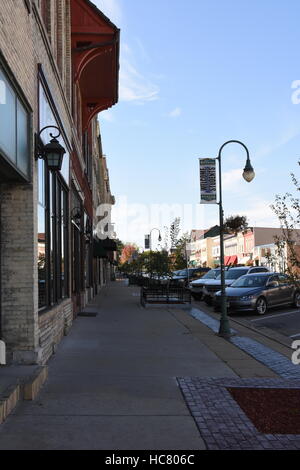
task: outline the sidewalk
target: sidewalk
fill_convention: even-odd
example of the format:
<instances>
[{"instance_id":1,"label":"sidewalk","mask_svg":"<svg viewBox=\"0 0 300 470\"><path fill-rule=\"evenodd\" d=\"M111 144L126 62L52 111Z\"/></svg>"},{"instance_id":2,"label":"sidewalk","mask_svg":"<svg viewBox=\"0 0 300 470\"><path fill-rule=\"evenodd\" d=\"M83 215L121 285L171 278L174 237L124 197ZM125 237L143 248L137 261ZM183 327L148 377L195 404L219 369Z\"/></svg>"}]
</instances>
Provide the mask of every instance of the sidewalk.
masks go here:
<instances>
[{"instance_id":1,"label":"sidewalk","mask_svg":"<svg viewBox=\"0 0 300 470\"><path fill-rule=\"evenodd\" d=\"M211 436L207 440L207 427L201 431L197 417L197 408L189 401L197 391L191 380L196 377L202 387L206 380L213 386L212 380L231 383L237 383L245 378L268 380L273 384L279 379L279 375L231 343L217 336L213 330L181 309L144 309L139 304L139 288L125 286L125 282L115 282L106 287L86 310L97 312L97 316L77 317L69 334L62 342L48 365L48 379L35 401L22 401L0 427L0 449L64 449L147 450L151 449L188 450L219 448ZM2 367L0 373L0 387L3 382Z\"/></svg>"}]
</instances>

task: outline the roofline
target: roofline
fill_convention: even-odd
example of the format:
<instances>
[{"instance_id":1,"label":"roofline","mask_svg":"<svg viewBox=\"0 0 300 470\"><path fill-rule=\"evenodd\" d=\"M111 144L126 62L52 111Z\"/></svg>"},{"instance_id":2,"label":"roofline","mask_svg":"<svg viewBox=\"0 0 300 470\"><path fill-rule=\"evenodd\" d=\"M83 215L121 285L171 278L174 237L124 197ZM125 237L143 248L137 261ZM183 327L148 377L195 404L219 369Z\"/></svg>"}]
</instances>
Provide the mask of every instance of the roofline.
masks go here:
<instances>
[{"instance_id":1,"label":"roofline","mask_svg":"<svg viewBox=\"0 0 300 470\"><path fill-rule=\"evenodd\" d=\"M90 0L84 0L93 10L107 22L109 23L111 27L117 31L121 31L120 30L105 14Z\"/></svg>"}]
</instances>

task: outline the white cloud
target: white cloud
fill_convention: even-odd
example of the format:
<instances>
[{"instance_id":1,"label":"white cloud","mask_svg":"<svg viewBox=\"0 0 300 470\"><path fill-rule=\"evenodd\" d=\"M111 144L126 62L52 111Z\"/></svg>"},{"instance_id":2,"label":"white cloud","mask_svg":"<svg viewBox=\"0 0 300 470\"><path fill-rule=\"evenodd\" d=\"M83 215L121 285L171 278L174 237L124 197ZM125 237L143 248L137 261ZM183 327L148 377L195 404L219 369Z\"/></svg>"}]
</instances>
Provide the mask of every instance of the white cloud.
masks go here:
<instances>
[{"instance_id":1,"label":"white cloud","mask_svg":"<svg viewBox=\"0 0 300 470\"><path fill-rule=\"evenodd\" d=\"M176 107L176 108L172 110L172 111L168 113L168 116L172 118L175 118L181 115L182 112L180 107Z\"/></svg>"},{"instance_id":2,"label":"white cloud","mask_svg":"<svg viewBox=\"0 0 300 470\"><path fill-rule=\"evenodd\" d=\"M136 65L136 58L130 46L121 40L120 55L119 95L120 101L133 102L140 104L158 99L159 89L152 81L145 76L145 74L140 72L140 64ZM124 17L120 0L93 0L93 3L118 27L124 28ZM135 38L135 44L137 44L139 55L141 55L143 60L149 61L150 59L141 41L137 38Z\"/></svg>"},{"instance_id":3,"label":"white cloud","mask_svg":"<svg viewBox=\"0 0 300 470\"><path fill-rule=\"evenodd\" d=\"M232 169L223 173L222 174L222 188L223 190L227 190L234 189L242 179L242 176L243 170L240 168L236 169Z\"/></svg>"},{"instance_id":4,"label":"white cloud","mask_svg":"<svg viewBox=\"0 0 300 470\"><path fill-rule=\"evenodd\" d=\"M276 139L271 143L267 143L262 145L258 150L255 155L255 157L264 157L270 154L282 146L288 143L300 134L299 127L299 123L295 122L285 129L280 133L277 139Z\"/></svg>"},{"instance_id":5,"label":"white cloud","mask_svg":"<svg viewBox=\"0 0 300 470\"><path fill-rule=\"evenodd\" d=\"M114 118L113 114L111 110L104 110L106 111L102 111L99 116L100 118L101 119L102 119L108 122L114 122Z\"/></svg>"},{"instance_id":6,"label":"white cloud","mask_svg":"<svg viewBox=\"0 0 300 470\"><path fill-rule=\"evenodd\" d=\"M279 227L279 223L278 219L272 210L271 211L270 205L275 201L270 201L263 199L257 198L253 198L255 199L250 201L249 208L243 211L243 215L247 216L250 226L275 227Z\"/></svg>"},{"instance_id":7,"label":"white cloud","mask_svg":"<svg viewBox=\"0 0 300 470\"><path fill-rule=\"evenodd\" d=\"M146 102L157 100L159 93L159 88L142 74L138 70L134 63L134 54L130 47L126 43L121 46L120 69L120 83L119 87L120 101L135 102L139 104L142 104Z\"/></svg>"}]
</instances>

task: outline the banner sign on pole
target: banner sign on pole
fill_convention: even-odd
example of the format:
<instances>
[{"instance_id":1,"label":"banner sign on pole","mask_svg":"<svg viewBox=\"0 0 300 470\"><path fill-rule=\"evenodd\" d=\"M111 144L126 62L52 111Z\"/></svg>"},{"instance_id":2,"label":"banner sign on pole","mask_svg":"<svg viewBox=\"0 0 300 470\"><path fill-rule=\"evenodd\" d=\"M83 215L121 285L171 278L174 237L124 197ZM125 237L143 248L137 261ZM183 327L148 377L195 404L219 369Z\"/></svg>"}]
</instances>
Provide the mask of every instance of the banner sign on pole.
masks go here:
<instances>
[{"instance_id":1,"label":"banner sign on pole","mask_svg":"<svg viewBox=\"0 0 300 470\"><path fill-rule=\"evenodd\" d=\"M150 235L145 235L145 250L149 250L150 246Z\"/></svg>"},{"instance_id":2,"label":"banner sign on pole","mask_svg":"<svg viewBox=\"0 0 300 470\"><path fill-rule=\"evenodd\" d=\"M200 204L213 204L217 203L216 182L216 159L206 158L199 159L200 169L200 189L201 195Z\"/></svg>"}]
</instances>

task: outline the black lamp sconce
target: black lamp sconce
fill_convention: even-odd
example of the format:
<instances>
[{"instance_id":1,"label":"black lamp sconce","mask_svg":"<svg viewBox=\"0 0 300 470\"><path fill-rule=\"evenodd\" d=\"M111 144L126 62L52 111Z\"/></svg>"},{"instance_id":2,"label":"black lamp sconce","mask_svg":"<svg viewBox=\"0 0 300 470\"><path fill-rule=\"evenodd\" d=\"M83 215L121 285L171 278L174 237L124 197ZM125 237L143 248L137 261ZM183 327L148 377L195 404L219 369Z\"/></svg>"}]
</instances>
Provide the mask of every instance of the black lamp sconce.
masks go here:
<instances>
[{"instance_id":1,"label":"black lamp sconce","mask_svg":"<svg viewBox=\"0 0 300 470\"><path fill-rule=\"evenodd\" d=\"M45 126L40 132L35 134L35 156L36 160L41 157L45 161L49 170L60 171L62 166L63 156L66 152L57 139L61 134L59 128L55 126ZM41 133L48 128L53 128L58 130L58 134L54 136L51 132L50 135L52 138L48 144L44 145L40 137Z\"/></svg>"},{"instance_id":2,"label":"black lamp sconce","mask_svg":"<svg viewBox=\"0 0 300 470\"><path fill-rule=\"evenodd\" d=\"M71 212L71 219L72 221L75 225L80 227L81 222L82 214L80 207L75 207Z\"/></svg>"}]
</instances>

